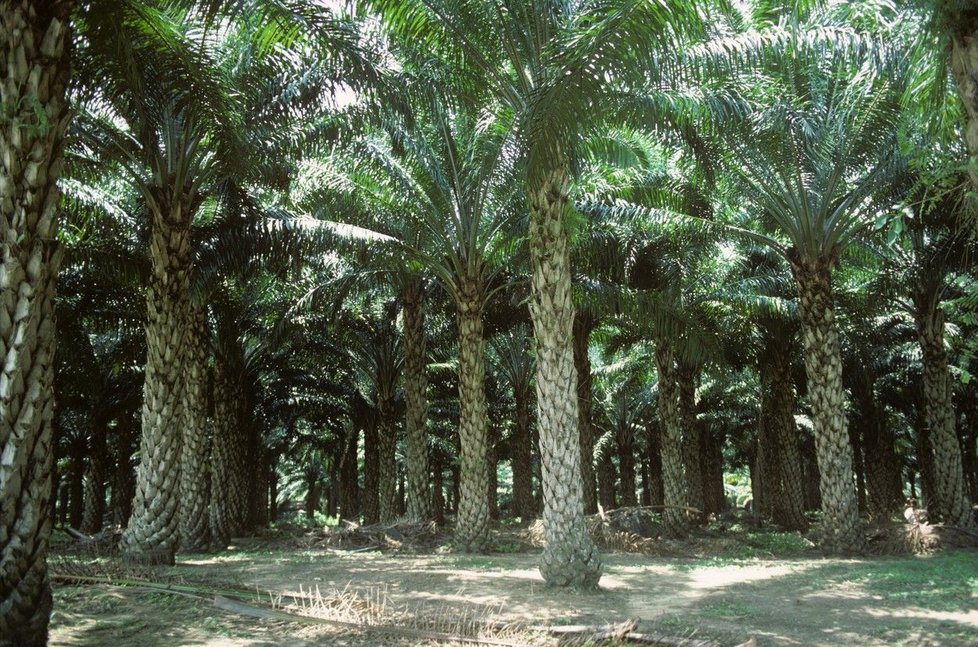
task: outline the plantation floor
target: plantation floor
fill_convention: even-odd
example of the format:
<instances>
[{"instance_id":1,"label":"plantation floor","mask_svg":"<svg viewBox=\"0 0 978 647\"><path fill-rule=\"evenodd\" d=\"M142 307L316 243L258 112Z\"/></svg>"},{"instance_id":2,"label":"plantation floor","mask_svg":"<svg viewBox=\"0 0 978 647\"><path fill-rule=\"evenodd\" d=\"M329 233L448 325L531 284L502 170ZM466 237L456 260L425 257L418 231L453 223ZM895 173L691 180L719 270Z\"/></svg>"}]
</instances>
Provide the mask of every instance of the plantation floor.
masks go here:
<instances>
[{"instance_id":1,"label":"plantation floor","mask_svg":"<svg viewBox=\"0 0 978 647\"><path fill-rule=\"evenodd\" d=\"M246 542L222 555L180 558L176 567L160 572L169 580L210 592L232 588L262 592L265 603L290 595L314 596L319 603L314 615L358 622L378 622L405 627L425 625L439 631L460 631L482 622L536 625L603 624L633 618L641 620L639 630L672 636L715 640L723 645L735 645L754 637L758 645L975 645L978 641L978 553L966 550L932 556L843 560L810 556L781 559L726 557L684 559L608 553L600 592L584 594L544 588L533 554L495 554L484 556L443 554L399 556L368 552L269 549ZM376 645L446 644L440 641L352 630L348 627L312 625L276 618L255 618L214 608L211 595L178 595L141 588L90 584L56 585L50 642L56 645ZM536 644L547 637L524 630L515 637Z\"/></svg>"}]
</instances>

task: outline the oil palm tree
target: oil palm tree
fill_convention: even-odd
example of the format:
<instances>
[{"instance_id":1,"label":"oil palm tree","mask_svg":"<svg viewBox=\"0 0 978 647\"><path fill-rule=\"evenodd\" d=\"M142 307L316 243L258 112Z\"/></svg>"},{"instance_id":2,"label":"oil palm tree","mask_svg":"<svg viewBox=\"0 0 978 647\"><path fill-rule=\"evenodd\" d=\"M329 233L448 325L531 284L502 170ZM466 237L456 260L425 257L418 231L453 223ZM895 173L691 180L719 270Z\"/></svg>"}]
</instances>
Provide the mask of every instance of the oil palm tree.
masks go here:
<instances>
[{"instance_id":1,"label":"oil palm tree","mask_svg":"<svg viewBox=\"0 0 978 647\"><path fill-rule=\"evenodd\" d=\"M823 512L822 547L831 552L859 550L864 542L859 525L850 445L844 411L845 399L841 375L842 365L832 294L832 271L844 249L872 223L880 206L874 201L894 169L895 119L899 94L897 77L884 78L874 73L869 62L854 70L851 63L799 45L787 49L796 60L772 75L773 86L781 97L768 96L769 107L752 116L748 129L730 144L730 168L744 180L743 189L775 235L756 231L745 234L772 249L788 261L799 293L799 309L819 465Z\"/></svg>"},{"instance_id":2,"label":"oil palm tree","mask_svg":"<svg viewBox=\"0 0 978 647\"><path fill-rule=\"evenodd\" d=\"M525 185L530 217L529 247L532 270L531 312L537 349L537 400L544 496L545 547L540 569L549 585L594 588L600 576L600 559L584 527L576 387L572 343L573 308L567 211L569 202L576 137L615 100L617 87L607 79L624 80L630 73L638 85L648 83L647 72L666 69L656 64L656 55L678 41L678 34L699 24L698 11L687 2L666 6L628 0L588 3L547 2L535 5L456 2L452 0L377 0L370 5L377 7L411 54L445 60L460 83L508 111L521 133L520 140L527 159Z\"/></svg>"},{"instance_id":3,"label":"oil palm tree","mask_svg":"<svg viewBox=\"0 0 978 647\"><path fill-rule=\"evenodd\" d=\"M51 520L49 508L51 498L53 390L55 338L54 317L54 293L60 255L58 247L59 171L62 160L63 142L70 115L66 93L69 81L70 17L74 3L68 0L40 4L29 0L4 0L0 5L0 41L10 67L3 91L4 116L0 122L5 163L0 171L0 209L2 213L4 270L0 274L2 313L0 317L0 351L5 367L0 388L0 449L5 457L0 472L3 487L0 496L0 635L16 644L45 644L52 601L45 560Z\"/></svg>"}]
</instances>

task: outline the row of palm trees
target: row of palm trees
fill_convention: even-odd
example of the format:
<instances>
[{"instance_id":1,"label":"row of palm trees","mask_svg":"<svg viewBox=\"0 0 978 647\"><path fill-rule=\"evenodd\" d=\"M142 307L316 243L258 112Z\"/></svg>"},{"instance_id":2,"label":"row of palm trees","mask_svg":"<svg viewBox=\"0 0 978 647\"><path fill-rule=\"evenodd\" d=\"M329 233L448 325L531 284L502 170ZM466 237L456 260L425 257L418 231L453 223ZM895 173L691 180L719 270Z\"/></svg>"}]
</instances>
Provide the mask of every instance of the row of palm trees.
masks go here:
<instances>
[{"instance_id":1,"label":"row of palm trees","mask_svg":"<svg viewBox=\"0 0 978 647\"><path fill-rule=\"evenodd\" d=\"M174 551L223 546L249 523L261 522L267 493L297 434L268 432L320 426L319 442L347 486L356 486L357 436L364 431L364 518L388 520L397 514L398 384L404 372L406 509L416 519L430 516L448 452L428 452L429 393L424 329L436 284L451 298L457 338L458 439L457 548L487 550L494 483L484 327L505 299L527 302L534 343L536 416L531 416L527 356L494 348L515 400L512 451L515 503L524 515L535 509L529 437L536 432L545 547L540 570L549 584L593 588L602 569L583 519L611 489L632 502L636 428L649 426L644 490L661 481L664 526L675 536L688 531L687 508L716 508L721 446L696 414L714 366L722 365L717 321L736 322L770 351L755 354L764 395L754 468L773 516L789 529L806 526L800 477L817 458L823 548L843 552L860 549L859 494L865 490L881 511L893 508L895 480L867 467L868 459L893 454L894 440L878 412L873 433L847 428L843 349L835 309L838 274L852 284L900 270L915 276L908 304L922 348L921 472L932 511L951 524L972 525L965 463L974 461L974 438L960 450L945 343L942 297L975 291L949 264L966 240L946 217L961 210L960 154L947 101L921 106L914 94L936 38L950 38L955 79L971 66L968 11L942 2L929 28L924 10L869 14L856 5L785 9L686 2L501 3L383 0L358 8L377 19L361 24L303 2L36 3L6 0L0 10L11 73L4 86L4 210L2 461L3 493L0 634L22 643L43 643L51 604L44 557L50 526L52 426L78 419L70 396L54 407L54 283L65 241L65 302L77 307L81 339L98 340L88 357L103 358L120 345L146 353L145 360L111 366L101 394L84 400L91 413L90 521L104 517L106 453L113 444L121 474L130 467L132 420L105 400L132 402L112 385L133 374L143 381L139 463L121 548L133 558L172 563ZM653 371L658 415L607 383L599 417L590 410L594 334L621 348L645 349L642 376ZM796 425L788 355L794 310L800 322L814 447L806 452ZM145 317L71 293L73 276L98 290L137 282L146 293ZM344 354L310 329L338 330L344 320L361 323ZM401 335L391 307L370 305L377 290L398 295ZM874 227L891 235L875 260L864 244ZM330 97L335 89L359 91L352 105L338 109ZM113 507L127 508L124 477L111 486ZM962 113L974 121L970 86L959 82ZM877 376L868 375L862 414L871 415ZM144 345L121 341L134 322L144 328ZM58 229L61 167L68 228ZM599 430L612 430L619 452L613 461ZM930 110L941 111L944 128L925 129ZM315 357L348 357L327 370ZM516 345L528 333L502 326ZM625 379L640 394L653 382ZM774 251L772 257L722 233ZM328 299L299 298L298 288ZM69 99L78 114L69 131ZM512 284L528 276L528 294Z\"/></svg>"}]
</instances>

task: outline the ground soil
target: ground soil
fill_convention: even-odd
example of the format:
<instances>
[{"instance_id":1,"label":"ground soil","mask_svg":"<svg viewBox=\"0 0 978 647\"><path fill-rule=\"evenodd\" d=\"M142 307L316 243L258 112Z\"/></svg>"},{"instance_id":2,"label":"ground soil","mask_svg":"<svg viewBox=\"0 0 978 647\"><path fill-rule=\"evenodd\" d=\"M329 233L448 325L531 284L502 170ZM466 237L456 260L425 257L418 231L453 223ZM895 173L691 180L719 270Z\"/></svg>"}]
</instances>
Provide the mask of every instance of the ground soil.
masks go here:
<instances>
[{"instance_id":1,"label":"ground soil","mask_svg":"<svg viewBox=\"0 0 978 647\"><path fill-rule=\"evenodd\" d=\"M352 552L320 547L295 550L255 539L242 541L225 554L181 557L175 567L155 572L159 581L179 583L199 592L179 594L131 586L84 583L56 584L51 640L54 645L369 645L447 644L443 641L391 635L378 631L248 616L214 607L213 591L257 591L267 603L311 599L309 614L361 624L375 623L464 634L482 626L515 623L521 626L600 624L638 618L639 629L681 639L710 639L721 645L737 645L753 638L757 645L895 645L972 646L978 643L978 553L966 548L931 556L880 557L848 560L823 558L814 553L786 557L719 555L684 558L629 554L605 554L600 591L585 593L545 588L533 553L500 553L487 555L427 554L390 554L371 550ZM545 644L550 638L523 629L508 636L518 644ZM73 557L73 563L95 572L111 569L111 561Z\"/></svg>"}]
</instances>

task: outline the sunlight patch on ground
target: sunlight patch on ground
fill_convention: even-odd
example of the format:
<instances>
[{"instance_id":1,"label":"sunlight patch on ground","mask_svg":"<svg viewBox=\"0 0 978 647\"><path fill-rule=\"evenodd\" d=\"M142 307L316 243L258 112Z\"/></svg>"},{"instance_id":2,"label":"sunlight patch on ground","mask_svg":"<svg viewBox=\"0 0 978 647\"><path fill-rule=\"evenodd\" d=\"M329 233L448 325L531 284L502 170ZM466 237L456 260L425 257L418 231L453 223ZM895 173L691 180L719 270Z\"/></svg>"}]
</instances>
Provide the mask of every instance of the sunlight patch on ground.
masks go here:
<instances>
[{"instance_id":1,"label":"sunlight patch on ground","mask_svg":"<svg viewBox=\"0 0 978 647\"><path fill-rule=\"evenodd\" d=\"M866 613L877 618L915 618L930 621L947 621L956 622L973 626L978 632L978 610L970 610L966 612L937 611L914 607L905 607L896 609L875 607L866 609Z\"/></svg>"}]
</instances>

